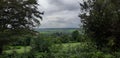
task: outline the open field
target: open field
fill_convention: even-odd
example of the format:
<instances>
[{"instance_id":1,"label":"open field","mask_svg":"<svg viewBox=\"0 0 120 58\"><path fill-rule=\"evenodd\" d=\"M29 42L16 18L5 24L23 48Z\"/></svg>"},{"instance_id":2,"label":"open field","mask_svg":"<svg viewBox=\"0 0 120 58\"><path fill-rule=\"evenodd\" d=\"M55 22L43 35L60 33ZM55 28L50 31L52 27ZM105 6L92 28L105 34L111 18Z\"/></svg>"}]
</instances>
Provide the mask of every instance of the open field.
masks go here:
<instances>
[{"instance_id":1,"label":"open field","mask_svg":"<svg viewBox=\"0 0 120 58\"><path fill-rule=\"evenodd\" d=\"M22 54L20 53L25 53L26 51L26 53L30 51L31 49L31 47L29 46L23 47L25 46L13 46L16 47L20 47L18 48L7 50L3 51L6 53L11 53L15 51L17 51L15 52ZM61 45L63 49L61 50L66 50L70 48L70 47L74 47L81 44L82 43L64 43L66 44L61 44ZM56 45L58 45L57 43Z\"/></svg>"},{"instance_id":2,"label":"open field","mask_svg":"<svg viewBox=\"0 0 120 58\"><path fill-rule=\"evenodd\" d=\"M29 46L24 47L22 46L13 46L16 47L20 47L18 48L7 50L3 51L6 53L11 53L15 51L18 53L25 53L26 51L26 53L30 51L31 47Z\"/></svg>"}]
</instances>

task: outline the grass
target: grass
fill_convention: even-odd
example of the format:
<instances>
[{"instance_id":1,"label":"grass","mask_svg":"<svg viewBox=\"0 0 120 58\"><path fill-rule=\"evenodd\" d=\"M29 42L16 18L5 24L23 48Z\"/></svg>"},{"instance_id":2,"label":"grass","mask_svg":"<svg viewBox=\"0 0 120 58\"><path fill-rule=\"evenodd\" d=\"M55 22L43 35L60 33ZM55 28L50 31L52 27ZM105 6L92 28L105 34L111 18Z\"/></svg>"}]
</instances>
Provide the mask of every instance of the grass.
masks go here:
<instances>
[{"instance_id":1,"label":"grass","mask_svg":"<svg viewBox=\"0 0 120 58\"><path fill-rule=\"evenodd\" d=\"M26 53L30 51L31 47L29 46L24 47L22 46L14 46L17 47L21 47L18 49L14 49L6 50L3 52L8 53L13 53L11 52L16 51L18 53L25 53L26 51Z\"/></svg>"},{"instance_id":2,"label":"grass","mask_svg":"<svg viewBox=\"0 0 120 58\"><path fill-rule=\"evenodd\" d=\"M81 44L82 43L64 43L66 44L62 44L63 48L63 50L66 50L72 47L74 47Z\"/></svg>"},{"instance_id":3,"label":"grass","mask_svg":"<svg viewBox=\"0 0 120 58\"><path fill-rule=\"evenodd\" d=\"M18 48L7 50L5 50L4 53L13 53L11 52L15 51L20 54L23 53L25 53L26 51L26 53L30 51L31 49L31 47L29 46L24 47L22 46L13 46L16 47L20 47L17 49ZM82 43L63 43L65 44L61 44L62 48L62 50L66 50L72 47L74 47L81 44ZM56 45L57 45L57 44L56 43Z\"/></svg>"},{"instance_id":4,"label":"grass","mask_svg":"<svg viewBox=\"0 0 120 58\"><path fill-rule=\"evenodd\" d=\"M61 45L65 46L63 47L72 46L73 47L80 44L81 43L66 43Z\"/></svg>"}]
</instances>

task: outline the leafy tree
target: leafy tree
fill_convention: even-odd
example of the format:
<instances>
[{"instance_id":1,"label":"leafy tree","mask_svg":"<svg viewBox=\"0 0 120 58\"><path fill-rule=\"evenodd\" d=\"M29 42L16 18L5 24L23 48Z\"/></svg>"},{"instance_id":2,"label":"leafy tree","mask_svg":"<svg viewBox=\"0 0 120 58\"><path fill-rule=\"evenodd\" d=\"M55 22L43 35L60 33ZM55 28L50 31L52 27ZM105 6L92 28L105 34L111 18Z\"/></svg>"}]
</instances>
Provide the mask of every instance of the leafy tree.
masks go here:
<instances>
[{"instance_id":1,"label":"leafy tree","mask_svg":"<svg viewBox=\"0 0 120 58\"><path fill-rule=\"evenodd\" d=\"M47 36L42 34L41 36L38 36L32 39L31 40L31 44L30 44L32 48L33 51L38 52L50 52L50 49L48 49L52 46L53 42L52 43L51 38L47 37L45 37Z\"/></svg>"},{"instance_id":2,"label":"leafy tree","mask_svg":"<svg viewBox=\"0 0 120 58\"><path fill-rule=\"evenodd\" d=\"M120 33L120 6L117 5L120 5L120 0L86 0L88 1L83 0L85 1L82 3L80 3L81 8L82 12L80 15L81 20L83 24L84 30L85 28L85 33L92 38L92 41L93 39L96 43L99 49L101 49L103 47L107 47L111 48L112 51L116 51L119 47L120 49L120 35L119 37Z\"/></svg>"},{"instance_id":3,"label":"leafy tree","mask_svg":"<svg viewBox=\"0 0 120 58\"><path fill-rule=\"evenodd\" d=\"M64 34L64 32L60 37L60 39L62 43L66 43L70 42L70 38L68 34Z\"/></svg>"},{"instance_id":4,"label":"leafy tree","mask_svg":"<svg viewBox=\"0 0 120 58\"><path fill-rule=\"evenodd\" d=\"M30 37L31 35L28 36L28 37L24 37L16 40L15 42L11 43L11 45L16 46L29 46L30 44L30 40L31 42L32 37Z\"/></svg>"},{"instance_id":5,"label":"leafy tree","mask_svg":"<svg viewBox=\"0 0 120 58\"><path fill-rule=\"evenodd\" d=\"M37 6L38 6L37 1L38 0L0 0L0 54L1 54L3 49L2 48L3 46L7 44L11 41L14 41L11 39L16 38L18 38L18 36L21 36L26 34L30 32L31 33L33 34L34 33L36 32L33 32L33 28L31 27L34 27L40 24L40 20L38 20L38 18L42 19L41 14L43 14L43 13L38 11Z\"/></svg>"},{"instance_id":6,"label":"leafy tree","mask_svg":"<svg viewBox=\"0 0 120 58\"><path fill-rule=\"evenodd\" d=\"M78 40L79 32L80 31L76 30L72 32L72 39L73 41L77 41Z\"/></svg>"}]
</instances>

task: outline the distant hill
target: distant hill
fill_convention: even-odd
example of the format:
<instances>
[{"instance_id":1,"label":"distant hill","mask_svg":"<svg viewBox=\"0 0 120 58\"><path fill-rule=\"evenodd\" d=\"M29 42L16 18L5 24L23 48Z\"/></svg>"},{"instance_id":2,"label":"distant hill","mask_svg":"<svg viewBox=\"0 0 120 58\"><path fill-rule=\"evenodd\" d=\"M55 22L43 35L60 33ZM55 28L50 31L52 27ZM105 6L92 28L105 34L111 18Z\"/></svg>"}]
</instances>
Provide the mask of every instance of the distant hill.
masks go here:
<instances>
[{"instance_id":1,"label":"distant hill","mask_svg":"<svg viewBox=\"0 0 120 58\"><path fill-rule=\"evenodd\" d=\"M57 32L61 32L70 33L75 30L79 30L79 28L38 28L40 29L35 29L36 31L41 32L46 32L44 33L48 32L46 33L51 32L49 33L53 32L51 33Z\"/></svg>"}]
</instances>

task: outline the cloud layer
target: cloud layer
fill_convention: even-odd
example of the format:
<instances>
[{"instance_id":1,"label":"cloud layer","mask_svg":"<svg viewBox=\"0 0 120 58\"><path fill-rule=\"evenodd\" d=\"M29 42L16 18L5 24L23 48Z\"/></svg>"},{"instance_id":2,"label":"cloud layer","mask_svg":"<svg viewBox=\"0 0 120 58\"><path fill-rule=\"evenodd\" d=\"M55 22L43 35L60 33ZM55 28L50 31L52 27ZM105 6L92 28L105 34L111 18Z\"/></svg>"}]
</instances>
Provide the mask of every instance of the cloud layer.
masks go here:
<instances>
[{"instance_id":1,"label":"cloud layer","mask_svg":"<svg viewBox=\"0 0 120 58\"><path fill-rule=\"evenodd\" d=\"M80 18L78 16L80 12L79 5L78 1L76 0L40 0L37 2L41 5L39 7L40 11L41 9L45 11L45 15L43 17L43 21L41 21L41 25L40 28L78 28L80 23Z\"/></svg>"}]
</instances>

